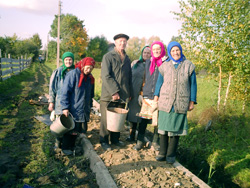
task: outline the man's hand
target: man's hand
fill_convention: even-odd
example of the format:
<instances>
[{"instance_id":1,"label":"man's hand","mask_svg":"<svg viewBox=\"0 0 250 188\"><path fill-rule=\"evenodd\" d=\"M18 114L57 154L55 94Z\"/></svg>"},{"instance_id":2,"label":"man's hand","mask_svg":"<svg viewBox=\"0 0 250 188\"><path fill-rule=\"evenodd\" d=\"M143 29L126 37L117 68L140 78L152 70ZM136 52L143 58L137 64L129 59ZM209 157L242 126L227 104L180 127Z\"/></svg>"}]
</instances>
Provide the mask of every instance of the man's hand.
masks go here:
<instances>
[{"instance_id":1,"label":"man's hand","mask_svg":"<svg viewBox=\"0 0 250 188\"><path fill-rule=\"evenodd\" d=\"M120 97L118 93L114 93L116 94L112 95L112 99L113 101L121 99L120 98Z\"/></svg>"}]
</instances>

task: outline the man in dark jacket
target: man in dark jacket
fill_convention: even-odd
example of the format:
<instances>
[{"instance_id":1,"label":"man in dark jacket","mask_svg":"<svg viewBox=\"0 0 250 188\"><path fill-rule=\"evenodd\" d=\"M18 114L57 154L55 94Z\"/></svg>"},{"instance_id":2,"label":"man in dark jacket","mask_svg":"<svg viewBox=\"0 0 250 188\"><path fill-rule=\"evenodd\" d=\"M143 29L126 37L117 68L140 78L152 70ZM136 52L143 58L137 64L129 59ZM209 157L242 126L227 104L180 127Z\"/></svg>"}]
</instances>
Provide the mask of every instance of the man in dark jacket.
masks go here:
<instances>
[{"instance_id":1,"label":"man in dark jacket","mask_svg":"<svg viewBox=\"0 0 250 188\"><path fill-rule=\"evenodd\" d=\"M120 132L112 132L107 129L107 120L106 113L108 105L118 107L124 107L126 102L132 97L132 79L131 62L128 56L126 55L125 50L129 36L122 34L118 34L114 36L115 44L115 48L111 51L107 53L103 56L101 71L102 85L102 90L100 102L101 119L100 132L100 141L101 145L104 150L111 150L111 146L109 144L109 135L110 137L111 144L121 147L125 144L119 140L120 136Z\"/></svg>"}]
</instances>

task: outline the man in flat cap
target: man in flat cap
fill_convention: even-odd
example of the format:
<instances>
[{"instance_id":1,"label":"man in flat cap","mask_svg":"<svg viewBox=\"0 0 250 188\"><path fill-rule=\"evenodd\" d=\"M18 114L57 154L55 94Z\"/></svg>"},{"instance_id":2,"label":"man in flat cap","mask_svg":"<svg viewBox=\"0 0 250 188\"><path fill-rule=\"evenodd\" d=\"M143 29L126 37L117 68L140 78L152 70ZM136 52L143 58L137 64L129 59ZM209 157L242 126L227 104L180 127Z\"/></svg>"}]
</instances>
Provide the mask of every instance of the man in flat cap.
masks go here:
<instances>
[{"instance_id":1,"label":"man in flat cap","mask_svg":"<svg viewBox=\"0 0 250 188\"><path fill-rule=\"evenodd\" d=\"M112 145L120 147L124 146L124 143L119 140L120 136L120 132L112 132L107 129L107 114L106 116L107 107L117 107L124 108L126 103L131 99L132 91L132 77L131 62L128 56L126 55L125 50L129 37L125 34L118 34L114 36L115 48L111 51L107 53L103 56L102 63L101 71L102 85L102 89L100 103L101 118L100 133L100 141L102 148L106 151L111 149L109 142L110 140Z\"/></svg>"}]
</instances>

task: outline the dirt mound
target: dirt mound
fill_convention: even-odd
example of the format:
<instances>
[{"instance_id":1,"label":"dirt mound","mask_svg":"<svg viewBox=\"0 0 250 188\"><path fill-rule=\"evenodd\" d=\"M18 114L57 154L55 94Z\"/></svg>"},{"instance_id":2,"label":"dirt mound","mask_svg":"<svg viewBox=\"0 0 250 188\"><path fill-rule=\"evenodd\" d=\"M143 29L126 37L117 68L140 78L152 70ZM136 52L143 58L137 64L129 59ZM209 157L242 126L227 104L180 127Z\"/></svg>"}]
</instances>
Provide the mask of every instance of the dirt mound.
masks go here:
<instances>
[{"instance_id":1,"label":"dirt mound","mask_svg":"<svg viewBox=\"0 0 250 188\"><path fill-rule=\"evenodd\" d=\"M100 118L95 115L91 115L91 122L89 122L87 136L91 142L95 150L102 160L108 169L111 175L114 179L118 187L127 187L125 188L134 187L182 187L189 188L200 187L192 181L192 178L188 177L184 172L180 171L172 165L166 164L166 162L160 162L156 161L155 156L159 153L152 148L145 148L139 151L133 150L135 143L131 143L125 141L129 134L128 130L123 131L121 134L121 140L125 142L126 146L123 148L119 148L115 146L111 145L112 149L111 151L104 151L101 147L99 140L99 136ZM149 137L150 141L152 139Z\"/></svg>"}]
</instances>

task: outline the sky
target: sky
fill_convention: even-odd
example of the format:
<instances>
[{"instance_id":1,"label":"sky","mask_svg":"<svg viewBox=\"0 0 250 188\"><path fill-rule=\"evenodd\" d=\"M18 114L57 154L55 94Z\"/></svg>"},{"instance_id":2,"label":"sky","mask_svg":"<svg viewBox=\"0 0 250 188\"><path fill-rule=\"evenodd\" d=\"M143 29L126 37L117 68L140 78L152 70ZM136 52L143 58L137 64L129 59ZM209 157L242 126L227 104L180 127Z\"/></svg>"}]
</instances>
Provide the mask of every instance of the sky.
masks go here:
<instances>
[{"instance_id":1,"label":"sky","mask_svg":"<svg viewBox=\"0 0 250 188\"><path fill-rule=\"evenodd\" d=\"M128 0L124 1L118 0L61 0L61 14L72 14L78 17L78 19L83 20L87 33L91 38L102 35L106 37L109 42L113 42L113 36L119 33L124 33L130 36L130 38L135 37L143 38L144 37L148 39L152 36L158 36L167 45L173 36L179 36L178 32L181 28L181 22L175 19L177 17L169 11L180 12L179 3L175 0ZM1 37L17 35L21 39L31 38L37 32L42 40L43 46L47 45L47 40L53 21L58 13L58 8L59 0L0 0L0 35ZM50 36L48 40L53 40Z\"/></svg>"}]
</instances>

